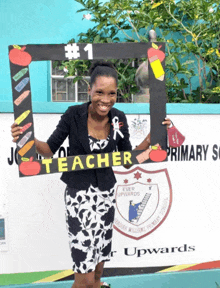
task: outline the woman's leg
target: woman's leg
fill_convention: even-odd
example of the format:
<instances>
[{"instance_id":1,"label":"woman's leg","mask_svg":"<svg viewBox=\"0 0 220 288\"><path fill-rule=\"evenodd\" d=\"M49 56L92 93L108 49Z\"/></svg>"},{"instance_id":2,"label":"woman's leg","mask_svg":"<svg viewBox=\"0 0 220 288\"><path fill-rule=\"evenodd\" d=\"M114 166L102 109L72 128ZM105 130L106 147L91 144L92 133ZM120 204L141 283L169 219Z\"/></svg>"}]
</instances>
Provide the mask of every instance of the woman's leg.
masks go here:
<instances>
[{"instance_id":1,"label":"woman's leg","mask_svg":"<svg viewBox=\"0 0 220 288\"><path fill-rule=\"evenodd\" d=\"M72 286L72 288L96 288L96 287L100 288L100 286L95 286L95 272L92 272L88 273L82 273L84 274L79 273L75 273L75 280Z\"/></svg>"},{"instance_id":2,"label":"woman's leg","mask_svg":"<svg viewBox=\"0 0 220 288\"><path fill-rule=\"evenodd\" d=\"M101 281L102 273L103 275L104 262L101 262L96 265L95 274L95 283L94 288L100 288L101 284L100 279Z\"/></svg>"}]
</instances>

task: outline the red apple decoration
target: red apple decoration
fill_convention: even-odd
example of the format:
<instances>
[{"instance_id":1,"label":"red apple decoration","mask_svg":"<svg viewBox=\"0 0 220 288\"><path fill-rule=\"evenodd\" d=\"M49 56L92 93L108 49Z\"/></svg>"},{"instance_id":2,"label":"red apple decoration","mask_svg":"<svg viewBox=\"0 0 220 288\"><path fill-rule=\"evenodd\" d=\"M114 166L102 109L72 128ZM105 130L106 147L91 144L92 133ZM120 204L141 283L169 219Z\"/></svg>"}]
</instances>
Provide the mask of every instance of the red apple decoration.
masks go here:
<instances>
[{"instance_id":1,"label":"red apple decoration","mask_svg":"<svg viewBox=\"0 0 220 288\"><path fill-rule=\"evenodd\" d=\"M166 151L161 149L161 146L160 146L155 150L151 150L150 155L149 153L149 157L152 161L157 162L161 162L165 160L167 156L167 152ZM155 145L154 147L156 147Z\"/></svg>"},{"instance_id":2,"label":"red apple decoration","mask_svg":"<svg viewBox=\"0 0 220 288\"><path fill-rule=\"evenodd\" d=\"M41 166L39 162L33 161L34 158L32 157L28 160L30 161L23 161L19 166L19 170L23 175L28 176L40 174L39 173L41 169Z\"/></svg>"},{"instance_id":3,"label":"red apple decoration","mask_svg":"<svg viewBox=\"0 0 220 288\"><path fill-rule=\"evenodd\" d=\"M148 55L148 59L149 59L153 56L157 55L157 56L161 63L165 58L165 53L163 51L159 50L162 46L161 44L159 47L153 43L154 45L154 47L158 47L158 49L152 47L148 49L147 53Z\"/></svg>"},{"instance_id":4,"label":"red apple decoration","mask_svg":"<svg viewBox=\"0 0 220 288\"><path fill-rule=\"evenodd\" d=\"M10 50L9 54L9 58L12 63L18 65L23 66L27 66L31 63L32 59L31 55L27 52L23 51L26 49L26 46L25 46L20 49L14 48Z\"/></svg>"}]
</instances>

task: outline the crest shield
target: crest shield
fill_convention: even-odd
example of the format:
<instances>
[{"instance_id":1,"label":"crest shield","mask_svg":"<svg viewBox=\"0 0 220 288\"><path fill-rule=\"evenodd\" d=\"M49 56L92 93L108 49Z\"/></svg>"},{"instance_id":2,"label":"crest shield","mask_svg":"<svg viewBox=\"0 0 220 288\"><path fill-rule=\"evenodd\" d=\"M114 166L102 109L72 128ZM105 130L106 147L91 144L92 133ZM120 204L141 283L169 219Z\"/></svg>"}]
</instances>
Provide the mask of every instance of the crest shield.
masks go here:
<instances>
[{"instance_id":1,"label":"crest shield","mask_svg":"<svg viewBox=\"0 0 220 288\"><path fill-rule=\"evenodd\" d=\"M148 235L157 229L164 221L168 215L171 207L172 199L172 191L171 184L167 169L165 169L154 171L148 171L138 167L132 169L127 172L114 171L117 179L116 192L116 206L114 227L117 231L130 238L138 240Z\"/></svg>"}]
</instances>

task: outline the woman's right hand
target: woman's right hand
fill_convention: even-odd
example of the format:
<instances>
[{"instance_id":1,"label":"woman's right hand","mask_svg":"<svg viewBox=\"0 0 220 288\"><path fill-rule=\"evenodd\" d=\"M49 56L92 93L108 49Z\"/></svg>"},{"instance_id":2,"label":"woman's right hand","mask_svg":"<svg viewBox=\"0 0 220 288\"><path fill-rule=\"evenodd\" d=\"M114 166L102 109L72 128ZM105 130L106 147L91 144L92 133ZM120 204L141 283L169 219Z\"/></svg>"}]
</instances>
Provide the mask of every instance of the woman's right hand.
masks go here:
<instances>
[{"instance_id":1,"label":"woman's right hand","mask_svg":"<svg viewBox=\"0 0 220 288\"><path fill-rule=\"evenodd\" d=\"M20 135L24 133L21 131L22 127L21 127L16 123L14 122L11 126L11 132L13 139L12 141L14 142L18 142L16 141L18 140Z\"/></svg>"}]
</instances>

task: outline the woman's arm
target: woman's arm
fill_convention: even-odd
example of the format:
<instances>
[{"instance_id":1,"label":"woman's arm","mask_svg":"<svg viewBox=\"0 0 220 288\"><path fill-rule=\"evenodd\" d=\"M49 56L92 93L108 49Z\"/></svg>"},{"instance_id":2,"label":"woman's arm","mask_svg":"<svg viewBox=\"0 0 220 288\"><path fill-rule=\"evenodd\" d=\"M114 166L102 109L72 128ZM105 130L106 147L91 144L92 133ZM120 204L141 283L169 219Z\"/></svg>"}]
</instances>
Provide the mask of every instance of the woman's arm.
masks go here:
<instances>
[{"instance_id":1,"label":"woman's arm","mask_svg":"<svg viewBox=\"0 0 220 288\"><path fill-rule=\"evenodd\" d=\"M150 147L151 143L150 138L150 132L145 139L133 150L146 150ZM165 118L165 119L162 123L162 124L167 126L167 130L171 124L171 120L167 118ZM156 144L155 142L154 144Z\"/></svg>"},{"instance_id":2,"label":"woman's arm","mask_svg":"<svg viewBox=\"0 0 220 288\"><path fill-rule=\"evenodd\" d=\"M41 141L35 138L34 140L35 140L36 149L38 154L42 155L44 157L51 157L53 156L53 152L51 150L49 146L46 142Z\"/></svg>"},{"instance_id":3,"label":"woman's arm","mask_svg":"<svg viewBox=\"0 0 220 288\"><path fill-rule=\"evenodd\" d=\"M134 150L146 150L150 147L151 143L150 136L150 132L146 137ZM167 126L167 130L171 124L171 120L167 118L164 119L166 120L162 122L162 124ZM128 169L132 167L134 165L124 165L124 168Z\"/></svg>"},{"instance_id":4,"label":"woman's arm","mask_svg":"<svg viewBox=\"0 0 220 288\"><path fill-rule=\"evenodd\" d=\"M69 124L71 121L69 114L71 114L71 107L67 109L67 110L61 117L61 118L56 128L49 138L46 143L35 138L34 139L36 147L36 152L44 157L52 157L54 153L55 154L58 149L62 144L66 138L68 136L70 127ZM21 130L23 128L16 124L18 123L13 123L11 127L11 132L13 139L12 141L16 143L20 135L23 134Z\"/></svg>"},{"instance_id":5,"label":"woman's arm","mask_svg":"<svg viewBox=\"0 0 220 288\"><path fill-rule=\"evenodd\" d=\"M145 139L133 150L147 150L151 144L150 141L150 132Z\"/></svg>"},{"instance_id":6,"label":"woman's arm","mask_svg":"<svg viewBox=\"0 0 220 288\"><path fill-rule=\"evenodd\" d=\"M44 157L49 157L53 156L53 154L49 146L46 142L40 141L35 138L34 139L36 147L36 152ZM21 131L22 127L18 126L18 124L17 123L13 123L11 127L11 132L13 139L12 141L16 143L19 138L20 135L24 133Z\"/></svg>"}]
</instances>

